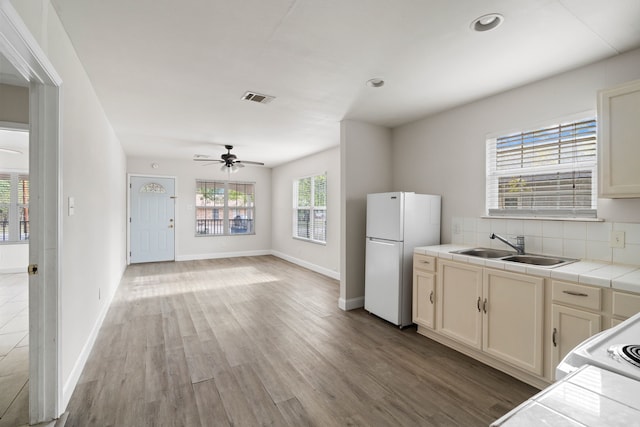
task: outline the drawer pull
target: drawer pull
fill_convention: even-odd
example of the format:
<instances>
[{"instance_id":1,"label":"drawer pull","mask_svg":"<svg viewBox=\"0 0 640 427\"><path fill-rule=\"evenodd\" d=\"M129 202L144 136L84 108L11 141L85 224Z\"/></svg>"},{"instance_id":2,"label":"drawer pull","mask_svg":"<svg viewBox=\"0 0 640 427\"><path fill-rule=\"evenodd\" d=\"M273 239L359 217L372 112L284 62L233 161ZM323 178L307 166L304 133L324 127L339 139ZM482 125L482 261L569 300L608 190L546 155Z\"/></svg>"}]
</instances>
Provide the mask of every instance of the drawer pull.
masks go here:
<instances>
[{"instance_id":1,"label":"drawer pull","mask_svg":"<svg viewBox=\"0 0 640 427\"><path fill-rule=\"evenodd\" d=\"M428 261L422 260L424 261L420 261L425 264L430 264L430 261Z\"/></svg>"},{"instance_id":2,"label":"drawer pull","mask_svg":"<svg viewBox=\"0 0 640 427\"><path fill-rule=\"evenodd\" d=\"M553 331L552 338L552 342L554 347L557 347L557 339L556 341L557 333L557 328L554 328Z\"/></svg>"},{"instance_id":3,"label":"drawer pull","mask_svg":"<svg viewBox=\"0 0 640 427\"><path fill-rule=\"evenodd\" d=\"M432 291L431 290L429 298L432 305L434 303L434 299L433 298L434 292Z\"/></svg>"},{"instance_id":4,"label":"drawer pull","mask_svg":"<svg viewBox=\"0 0 640 427\"><path fill-rule=\"evenodd\" d=\"M580 292L571 291L567 290L563 290L562 292L569 295L576 296L584 297L588 297L588 294Z\"/></svg>"}]
</instances>

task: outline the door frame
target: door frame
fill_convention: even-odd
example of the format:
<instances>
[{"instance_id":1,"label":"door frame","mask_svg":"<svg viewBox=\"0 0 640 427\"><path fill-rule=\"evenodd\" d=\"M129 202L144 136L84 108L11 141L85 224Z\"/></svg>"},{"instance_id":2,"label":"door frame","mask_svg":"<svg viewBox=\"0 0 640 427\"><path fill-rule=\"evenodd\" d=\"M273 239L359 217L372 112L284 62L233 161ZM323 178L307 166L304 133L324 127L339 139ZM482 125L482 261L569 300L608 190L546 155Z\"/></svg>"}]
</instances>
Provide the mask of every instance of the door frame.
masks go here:
<instances>
[{"instance_id":1,"label":"door frame","mask_svg":"<svg viewBox=\"0 0 640 427\"><path fill-rule=\"evenodd\" d=\"M131 265L131 188L131 177L152 178L168 178L174 180L174 200L178 198L177 194L178 180L176 176L166 175L157 175L133 173L127 173L127 210L126 214L127 234L127 248L126 253L127 265ZM180 222L178 216L177 203L174 203L174 262L177 258L178 241L177 236Z\"/></svg>"},{"instance_id":2,"label":"door frame","mask_svg":"<svg viewBox=\"0 0 640 427\"><path fill-rule=\"evenodd\" d=\"M60 88L62 80L16 11L8 0L0 0L0 53L6 57L29 84L29 115L30 223L29 262L38 264L38 274L29 277L29 418L31 424L55 419L60 415L62 406L62 387L60 361L60 294L59 289L61 282L62 219L61 136L61 97Z\"/></svg>"}]
</instances>

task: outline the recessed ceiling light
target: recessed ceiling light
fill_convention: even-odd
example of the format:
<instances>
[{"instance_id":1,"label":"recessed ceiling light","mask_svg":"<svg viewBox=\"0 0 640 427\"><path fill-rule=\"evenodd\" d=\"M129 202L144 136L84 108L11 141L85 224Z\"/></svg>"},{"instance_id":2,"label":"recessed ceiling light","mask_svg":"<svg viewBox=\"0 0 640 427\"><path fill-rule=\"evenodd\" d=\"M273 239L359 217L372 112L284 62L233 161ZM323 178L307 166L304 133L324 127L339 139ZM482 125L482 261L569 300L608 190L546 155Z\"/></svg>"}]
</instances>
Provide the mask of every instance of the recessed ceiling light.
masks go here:
<instances>
[{"instance_id":1,"label":"recessed ceiling light","mask_svg":"<svg viewBox=\"0 0 640 427\"><path fill-rule=\"evenodd\" d=\"M377 88L384 86L385 82L383 79L379 78L372 78L366 82L366 85L370 87Z\"/></svg>"},{"instance_id":2,"label":"recessed ceiling light","mask_svg":"<svg viewBox=\"0 0 640 427\"><path fill-rule=\"evenodd\" d=\"M496 28L501 25L504 20L504 18L501 14L495 13L484 15L474 20L470 25L471 29L478 32L482 32L491 30Z\"/></svg>"},{"instance_id":3,"label":"recessed ceiling light","mask_svg":"<svg viewBox=\"0 0 640 427\"><path fill-rule=\"evenodd\" d=\"M23 152L18 150L8 148L0 147L0 152L3 152L11 154L23 154Z\"/></svg>"}]
</instances>

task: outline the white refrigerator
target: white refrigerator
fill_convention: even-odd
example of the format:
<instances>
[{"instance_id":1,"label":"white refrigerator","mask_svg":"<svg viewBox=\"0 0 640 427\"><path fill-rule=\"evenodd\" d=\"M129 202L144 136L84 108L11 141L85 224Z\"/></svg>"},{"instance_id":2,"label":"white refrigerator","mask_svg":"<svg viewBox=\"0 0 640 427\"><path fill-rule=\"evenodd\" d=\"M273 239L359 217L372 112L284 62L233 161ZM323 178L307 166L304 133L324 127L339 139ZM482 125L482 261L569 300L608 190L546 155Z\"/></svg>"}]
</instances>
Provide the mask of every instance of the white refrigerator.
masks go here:
<instances>
[{"instance_id":1,"label":"white refrigerator","mask_svg":"<svg viewBox=\"0 0 640 427\"><path fill-rule=\"evenodd\" d=\"M416 246L436 245L440 243L440 226L441 196L418 194L407 192L367 194L366 241L365 287L365 310L402 328L412 323L412 267L413 251Z\"/></svg>"}]
</instances>

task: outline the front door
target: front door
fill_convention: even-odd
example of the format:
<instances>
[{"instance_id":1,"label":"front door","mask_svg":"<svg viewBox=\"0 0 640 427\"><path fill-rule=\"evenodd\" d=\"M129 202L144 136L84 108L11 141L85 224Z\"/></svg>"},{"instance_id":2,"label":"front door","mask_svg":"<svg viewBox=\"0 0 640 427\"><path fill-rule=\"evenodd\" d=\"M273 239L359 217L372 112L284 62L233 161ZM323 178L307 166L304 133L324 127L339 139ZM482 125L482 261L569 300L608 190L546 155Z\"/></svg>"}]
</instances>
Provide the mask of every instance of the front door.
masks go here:
<instances>
[{"instance_id":1,"label":"front door","mask_svg":"<svg viewBox=\"0 0 640 427\"><path fill-rule=\"evenodd\" d=\"M175 178L144 177L132 176L130 182L130 263L136 263L166 261L171 261L175 259L175 251L174 247L175 237L175 205L174 201L175 187Z\"/></svg>"}]
</instances>

